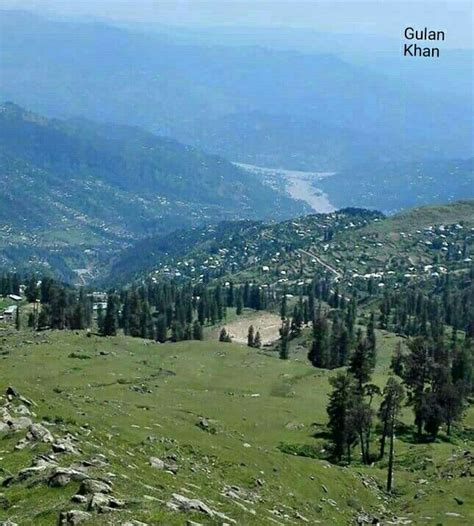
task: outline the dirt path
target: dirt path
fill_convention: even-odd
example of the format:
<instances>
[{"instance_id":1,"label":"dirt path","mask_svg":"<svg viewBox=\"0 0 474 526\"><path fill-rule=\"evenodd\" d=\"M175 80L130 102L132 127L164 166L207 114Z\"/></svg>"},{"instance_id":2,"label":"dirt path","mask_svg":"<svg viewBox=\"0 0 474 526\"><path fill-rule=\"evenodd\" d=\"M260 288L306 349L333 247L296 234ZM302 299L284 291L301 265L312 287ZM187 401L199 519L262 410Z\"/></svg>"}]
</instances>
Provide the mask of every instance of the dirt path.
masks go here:
<instances>
[{"instance_id":1,"label":"dirt path","mask_svg":"<svg viewBox=\"0 0 474 526\"><path fill-rule=\"evenodd\" d=\"M263 312L258 312L251 316L244 316L222 326L229 332L234 342L247 344L247 338L249 326L253 325L255 332L259 331L261 336L263 345L271 343L279 339L279 330L281 326L281 321L279 315L261 311Z\"/></svg>"},{"instance_id":2,"label":"dirt path","mask_svg":"<svg viewBox=\"0 0 474 526\"><path fill-rule=\"evenodd\" d=\"M337 278L342 278L342 273L324 261L317 255L311 252L301 249L299 249L299 252L309 257L313 258L321 265L334 274Z\"/></svg>"}]
</instances>

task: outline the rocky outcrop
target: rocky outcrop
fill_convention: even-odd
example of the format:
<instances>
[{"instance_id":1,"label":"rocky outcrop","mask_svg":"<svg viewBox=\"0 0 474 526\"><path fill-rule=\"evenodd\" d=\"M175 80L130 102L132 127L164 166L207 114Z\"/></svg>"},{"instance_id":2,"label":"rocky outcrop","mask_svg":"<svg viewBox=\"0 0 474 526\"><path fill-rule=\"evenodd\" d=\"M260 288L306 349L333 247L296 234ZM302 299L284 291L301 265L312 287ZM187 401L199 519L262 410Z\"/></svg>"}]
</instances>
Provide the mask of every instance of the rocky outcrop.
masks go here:
<instances>
[{"instance_id":1,"label":"rocky outcrop","mask_svg":"<svg viewBox=\"0 0 474 526\"><path fill-rule=\"evenodd\" d=\"M167 503L167 507L173 511L190 512L199 512L214 518L214 517L233 523L237 522L222 513L212 509L203 502L197 499L191 499L179 494L173 493L171 499Z\"/></svg>"}]
</instances>

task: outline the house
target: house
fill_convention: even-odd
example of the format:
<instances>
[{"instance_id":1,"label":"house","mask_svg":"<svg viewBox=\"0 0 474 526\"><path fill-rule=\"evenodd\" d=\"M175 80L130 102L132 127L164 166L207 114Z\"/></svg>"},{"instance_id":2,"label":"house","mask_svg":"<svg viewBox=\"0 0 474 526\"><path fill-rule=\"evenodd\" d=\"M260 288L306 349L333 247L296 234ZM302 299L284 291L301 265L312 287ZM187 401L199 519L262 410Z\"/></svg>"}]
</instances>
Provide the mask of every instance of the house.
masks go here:
<instances>
[{"instance_id":1,"label":"house","mask_svg":"<svg viewBox=\"0 0 474 526\"><path fill-rule=\"evenodd\" d=\"M18 295L13 294L9 294L8 297L10 299L14 301L18 302L22 300L22 297Z\"/></svg>"},{"instance_id":2,"label":"house","mask_svg":"<svg viewBox=\"0 0 474 526\"><path fill-rule=\"evenodd\" d=\"M3 316L5 320L12 320L15 315L18 307L15 305L14 305L7 307L3 312Z\"/></svg>"}]
</instances>

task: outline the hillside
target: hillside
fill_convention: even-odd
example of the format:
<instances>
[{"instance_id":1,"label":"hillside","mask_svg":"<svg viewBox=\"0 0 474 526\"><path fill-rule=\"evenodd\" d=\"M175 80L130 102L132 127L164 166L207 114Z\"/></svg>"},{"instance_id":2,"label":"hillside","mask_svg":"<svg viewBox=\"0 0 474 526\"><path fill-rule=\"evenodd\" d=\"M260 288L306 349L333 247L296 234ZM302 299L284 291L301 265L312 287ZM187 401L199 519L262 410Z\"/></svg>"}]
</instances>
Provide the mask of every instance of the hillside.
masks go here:
<instances>
[{"instance_id":1,"label":"hillside","mask_svg":"<svg viewBox=\"0 0 474 526\"><path fill-rule=\"evenodd\" d=\"M170 139L157 137L136 128L99 125L84 121L64 121L52 120L29 112L11 103L0 107L0 159L3 174L0 215L2 222L2 265L16 265L32 258L70 276L73 269L86 269L94 264L95 269L115 251L134 240L156 231L171 232L174 228L233 218L282 218L305 210L304 205L285 197L261 183L258 179L221 158L208 155Z\"/></svg>"},{"instance_id":2,"label":"hillside","mask_svg":"<svg viewBox=\"0 0 474 526\"><path fill-rule=\"evenodd\" d=\"M362 275L382 272L377 279L386 279L395 274L398 279L415 266L421 277L425 272L424 267L436 261L438 265L450 268L470 268L470 263L462 252L464 246L472 247L474 222L474 200L466 200L446 205L419 207L385 219L381 213L360 209L350 208L327 214L310 215L279 223L223 223L217 226L183 231L173 235L150 238L125 251L110 263L109 274L116 280L125 281L150 275L196 281L216 277L237 280L255 280L268 286L276 284L283 286L294 285L312 277L315 272L328 272L339 280L350 281L354 274Z\"/></svg>"},{"instance_id":3,"label":"hillside","mask_svg":"<svg viewBox=\"0 0 474 526\"><path fill-rule=\"evenodd\" d=\"M468 525L473 515L469 478L459 476L470 468L472 439L453 438L450 442L414 445L406 434L397 440L396 478L398 491L391 496L383 492L385 465L346 467L333 465L323 458L325 413L330 372L314 369L301 354L283 362L271 353L211 341L158 344L133 338L86 338L85 333L63 333L56 331L36 334L3 332L2 367L9 382L1 384L3 393L10 384L23 399L2 397L2 411L17 416L17 431L0 431L2 438L2 500L0 519L24 525L50 526L64 510L75 510L73 516L83 524L154 524L181 525L188 521L208 525L227 524L263 525L318 524L345 525L377 518L384 524L416 524L423 517L424 524ZM379 333L381 349L374 382L383 384L387 374L389 357L398 340L391 334ZM24 440L28 420L40 424L34 437ZM92 490L97 491L93 505L87 505ZM473 425L473 416L470 410L466 425ZM199 499L193 509L186 499Z\"/></svg>"},{"instance_id":4,"label":"hillside","mask_svg":"<svg viewBox=\"0 0 474 526\"><path fill-rule=\"evenodd\" d=\"M0 406L0 436L2 447L0 519L23 525L75 524L180 525L186 522L207 525L380 524L470 525L474 516L471 486L474 415L472 405L472 343L474 335L474 204L473 200L415 209L389 218L371 210L349 209L271 224L254 221L228 222L176 232L134 246L113 270L106 289L80 290L45 277L24 278L21 284L17 275L1 275L0 308L19 307L16 318L5 313L0 320L0 354L4 376ZM393 420L394 488L388 488L389 456L383 450L385 389L393 381L406 395ZM339 437L347 446L347 454L336 456ZM347 415L342 421L333 407Z\"/></svg>"},{"instance_id":5,"label":"hillside","mask_svg":"<svg viewBox=\"0 0 474 526\"><path fill-rule=\"evenodd\" d=\"M430 204L442 204L462 199L474 197L474 159L444 160L413 163L406 162L374 163L364 163L349 170L343 170L330 177L324 178L317 182L318 188L327 193L332 204L337 207L354 206L379 209L387 213L393 213L405 208Z\"/></svg>"},{"instance_id":6,"label":"hillside","mask_svg":"<svg viewBox=\"0 0 474 526\"><path fill-rule=\"evenodd\" d=\"M64 118L81 116L98 121L140 126L152 132L171 136L210 152L224 154L229 160L297 169L328 170L347 168L366 159L382 161L463 158L472 154L472 102L468 93L448 98L432 89L421 89L411 74L387 76L378 65L365 66L336 55L323 44L300 50L272 48L272 40L235 45L236 38L222 39L230 45L206 41L206 36L182 39L167 32L147 34L94 23L82 23L47 19L20 12L4 11L0 19L2 39L0 58L3 74L0 80L0 98L12 100L46 115ZM449 60L436 64L449 77L454 70Z\"/></svg>"}]
</instances>

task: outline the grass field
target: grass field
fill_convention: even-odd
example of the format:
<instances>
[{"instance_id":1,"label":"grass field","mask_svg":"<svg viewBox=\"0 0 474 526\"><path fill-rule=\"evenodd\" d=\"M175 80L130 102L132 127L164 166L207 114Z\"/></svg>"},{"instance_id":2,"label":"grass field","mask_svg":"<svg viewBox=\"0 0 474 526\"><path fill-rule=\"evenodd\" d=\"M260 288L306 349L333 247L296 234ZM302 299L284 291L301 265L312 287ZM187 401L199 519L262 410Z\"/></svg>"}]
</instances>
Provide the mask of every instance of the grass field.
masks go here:
<instances>
[{"instance_id":1,"label":"grass field","mask_svg":"<svg viewBox=\"0 0 474 526\"><path fill-rule=\"evenodd\" d=\"M299 524L354 525L358 515L378 516L383 524L419 524L442 525L474 523L473 487L469 469L474 442L466 429L448 442L442 434L437 443L424 445L412 443L408 432L396 440L395 493L390 496L384 493L385 462L370 466L336 467L324 459L324 433L329 373L310 367L302 349L293 351L292 359L283 362L273 353L212 341L161 344L127 337L103 338L72 332L17 333L8 328L0 332L0 388L3 393L9 384L36 403L34 421L45 423L56 438L70 433L79 453L56 455L60 465L76 467L101 453L107 458L100 467L89 461L89 474L113 483L113 495L127 503L125 508L106 514L95 514L85 524L122 524L133 519L155 525L184 525L188 519L200 524L235 524L244 525ZM10 519L20 525L55 525L61 510L86 508L70 500L80 485L76 481L59 488L47 486L42 473L0 488L0 520ZM4 479L28 467L39 454L51 450L51 444L35 443L21 451L14 448L26 432L0 433L0 468ZM171 511L166 505L173 493L198 499L225 516ZM383 386L387 375L390 355L398 338L379 332L379 365L373 380ZM150 466L149 457L158 457L173 466L167 471ZM467 414L466 424L473 426L473 414ZM404 418L411 423L411 411L407 409Z\"/></svg>"}]
</instances>

